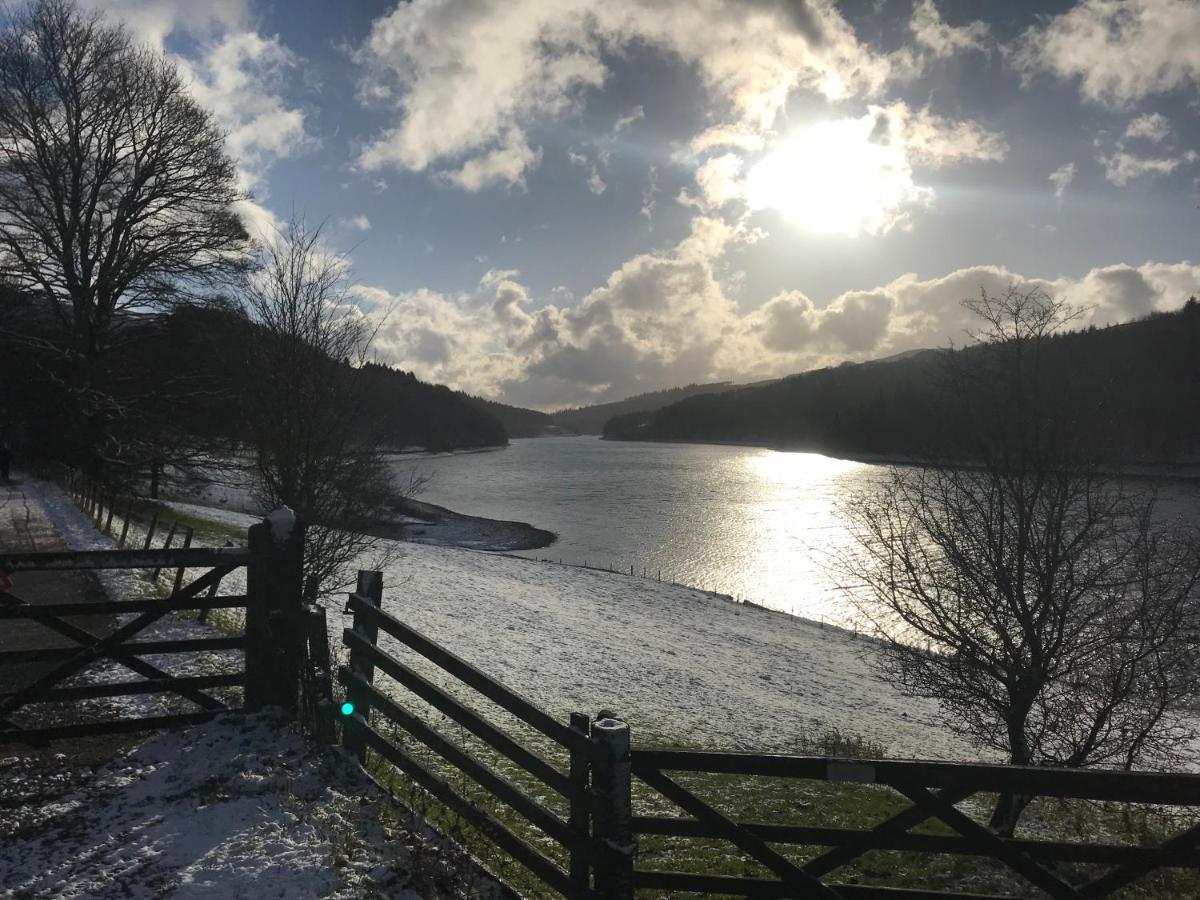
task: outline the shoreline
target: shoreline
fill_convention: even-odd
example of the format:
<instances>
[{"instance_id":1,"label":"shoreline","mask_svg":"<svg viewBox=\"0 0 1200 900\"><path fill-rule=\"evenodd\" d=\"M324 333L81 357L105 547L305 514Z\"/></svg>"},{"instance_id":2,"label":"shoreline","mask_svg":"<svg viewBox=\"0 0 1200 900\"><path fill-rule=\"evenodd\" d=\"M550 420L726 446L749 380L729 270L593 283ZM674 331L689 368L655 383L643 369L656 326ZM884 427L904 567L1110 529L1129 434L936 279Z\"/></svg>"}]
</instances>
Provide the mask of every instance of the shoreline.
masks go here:
<instances>
[{"instance_id":1,"label":"shoreline","mask_svg":"<svg viewBox=\"0 0 1200 900\"><path fill-rule=\"evenodd\" d=\"M513 552L539 549L552 545L558 538L557 534L525 522L494 519L460 513L437 505L413 499L406 499L394 508L401 520L395 521L366 523L364 532L378 537L412 543L464 548L488 552Z\"/></svg>"}]
</instances>

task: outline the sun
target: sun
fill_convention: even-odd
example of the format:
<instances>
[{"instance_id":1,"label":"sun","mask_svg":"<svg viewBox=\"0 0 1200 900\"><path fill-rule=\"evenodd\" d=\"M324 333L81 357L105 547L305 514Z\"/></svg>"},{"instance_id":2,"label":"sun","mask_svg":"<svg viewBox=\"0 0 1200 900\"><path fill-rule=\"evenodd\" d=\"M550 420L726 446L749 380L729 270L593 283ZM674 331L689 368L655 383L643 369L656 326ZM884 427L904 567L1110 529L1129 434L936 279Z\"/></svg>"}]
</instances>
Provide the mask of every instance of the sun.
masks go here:
<instances>
[{"instance_id":1,"label":"sun","mask_svg":"<svg viewBox=\"0 0 1200 900\"><path fill-rule=\"evenodd\" d=\"M751 168L747 176L747 198L752 209L774 209L807 230L819 233L851 236L882 233L903 220L907 206L925 201L928 191L915 185L902 143L889 134L879 135L874 114L863 117L819 122L791 134Z\"/></svg>"}]
</instances>

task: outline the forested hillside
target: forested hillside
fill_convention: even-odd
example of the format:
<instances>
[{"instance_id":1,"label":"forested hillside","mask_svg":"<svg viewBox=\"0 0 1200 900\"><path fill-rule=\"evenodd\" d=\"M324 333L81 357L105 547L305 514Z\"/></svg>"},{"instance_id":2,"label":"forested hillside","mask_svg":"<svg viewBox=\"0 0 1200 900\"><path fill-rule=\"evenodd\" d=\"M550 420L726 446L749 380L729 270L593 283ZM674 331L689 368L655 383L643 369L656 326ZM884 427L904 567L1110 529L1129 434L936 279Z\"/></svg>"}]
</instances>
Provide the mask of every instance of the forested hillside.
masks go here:
<instances>
[{"instance_id":1,"label":"forested hillside","mask_svg":"<svg viewBox=\"0 0 1200 900\"><path fill-rule=\"evenodd\" d=\"M564 430L584 434L601 434L607 421L615 416L652 411L692 396L711 393L718 393L732 389L733 385L729 382L696 384L637 395L618 401L583 407L565 409L552 414L553 423Z\"/></svg>"},{"instance_id":2,"label":"forested hillside","mask_svg":"<svg viewBox=\"0 0 1200 900\"><path fill-rule=\"evenodd\" d=\"M939 411L939 399L954 371L953 354L982 352L977 348L954 351L925 351L888 360L809 371L769 384L688 398L656 411L614 417L602 432L607 439L744 442L851 454L926 455L950 452L957 438ZM1053 338L1050 369L1043 375L1055 390L1071 397L1071 409L1094 447L1105 457L1122 460L1187 461L1200 457L1200 305L1191 300L1184 309L1117 326L1065 333Z\"/></svg>"},{"instance_id":3,"label":"forested hillside","mask_svg":"<svg viewBox=\"0 0 1200 900\"><path fill-rule=\"evenodd\" d=\"M466 395L469 403L498 419L503 425L509 438L537 437L542 435L554 424L551 416L543 412L509 405L474 396Z\"/></svg>"},{"instance_id":4,"label":"forested hillside","mask_svg":"<svg viewBox=\"0 0 1200 900\"><path fill-rule=\"evenodd\" d=\"M105 393L125 399L121 433L127 447L143 442L158 456L177 461L227 442L236 444L249 438L252 408L248 402L258 387L246 375L259 338L255 327L233 308L182 306L167 316L130 318L122 324L103 374ZM476 399L444 386L424 383L413 374L379 364L343 369L369 399L361 430L391 449L420 448L436 451L504 445L508 437L503 423ZM29 452L50 458L73 458L77 449L62 444L80 439L79 430L70 420L70 406L61 401L62 379L55 374L53 362L38 357L35 347L8 347L0 368L5 383L0 402L6 409L4 417L17 427ZM34 307L9 294L8 305L28 326Z\"/></svg>"}]
</instances>

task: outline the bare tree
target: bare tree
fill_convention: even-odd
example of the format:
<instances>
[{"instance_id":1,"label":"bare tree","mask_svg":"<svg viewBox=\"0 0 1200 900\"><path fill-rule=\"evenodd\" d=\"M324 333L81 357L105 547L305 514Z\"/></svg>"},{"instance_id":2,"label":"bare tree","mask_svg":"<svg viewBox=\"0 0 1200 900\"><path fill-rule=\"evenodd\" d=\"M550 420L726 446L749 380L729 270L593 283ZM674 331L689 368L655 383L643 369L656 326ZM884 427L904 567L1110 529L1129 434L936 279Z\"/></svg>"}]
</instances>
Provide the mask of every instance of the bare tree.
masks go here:
<instances>
[{"instance_id":1,"label":"bare tree","mask_svg":"<svg viewBox=\"0 0 1200 900\"><path fill-rule=\"evenodd\" d=\"M244 305L257 330L248 366L248 429L254 440L254 473L261 501L267 509L286 504L311 525L305 572L326 593L351 581L351 563L365 552L382 548L379 539L364 532L380 521L389 520L397 503L420 490L420 480L410 476L405 484L399 484L383 451L374 397L364 390L355 370L367 360L376 327L349 298L346 260L324 250L320 228L308 229L302 219L294 219L262 249L261 266L249 282Z\"/></svg>"},{"instance_id":2,"label":"bare tree","mask_svg":"<svg viewBox=\"0 0 1200 900\"><path fill-rule=\"evenodd\" d=\"M1194 530L1166 520L1154 494L1104 474L1092 456L1083 424L1100 399L1074 396L1068 377L1048 351L1055 331L1074 317L1070 309L1039 291L1013 291L967 303L985 322L977 346L948 354L944 417L959 430L951 458L924 465L894 468L885 483L852 499L848 512L857 525L861 553L849 564L866 612L885 641L884 670L905 693L940 700L948 726L981 746L1004 753L1013 764L1079 767L1097 764L1131 767L1139 762L1170 762L1195 729L1189 708L1200 698L1196 619L1200 562ZM1028 798L1005 796L998 802L990 824L1011 836Z\"/></svg>"},{"instance_id":3,"label":"bare tree","mask_svg":"<svg viewBox=\"0 0 1200 900\"><path fill-rule=\"evenodd\" d=\"M56 326L20 334L58 357L63 365L47 369L62 379L87 423L87 441L94 463L111 450L108 425L123 414L123 399L104 384L103 360L130 320L181 297L194 297L238 269L248 238L233 206L240 198L234 162L223 150L223 136L212 116L191 97L177 69L159 53L136 45L122 27L107 24L98 14L82 15L69 0L39 0L13 15L0 38L0 278L40 299L42 314Z\"/></svg>"}]
</instances>

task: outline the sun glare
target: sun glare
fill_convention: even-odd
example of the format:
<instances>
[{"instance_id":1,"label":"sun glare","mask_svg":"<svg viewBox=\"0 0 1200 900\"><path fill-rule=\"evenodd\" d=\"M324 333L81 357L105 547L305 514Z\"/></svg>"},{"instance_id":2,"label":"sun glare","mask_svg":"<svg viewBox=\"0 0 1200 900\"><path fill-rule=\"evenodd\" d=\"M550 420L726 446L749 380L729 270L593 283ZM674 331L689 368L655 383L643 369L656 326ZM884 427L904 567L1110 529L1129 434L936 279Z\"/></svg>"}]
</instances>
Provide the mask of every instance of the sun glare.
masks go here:
<instances>
[{"instance_id":1,"label":"sun glare","mask_svg":"<svg viewBox=\"0 0 1200 900\"><path fill-rule=\"evenodd\" d=\"M747 196L752 209L774 208L802 227L816 232L851 236L885 231L900 220L904 206L923 197L922 189L915 187L902 144L898 141L878 142L871 139L876 117L868 115L861 118L821 122L803 129L788 137L750 170L747 179Z\"/></svg>"}]
</instances>

